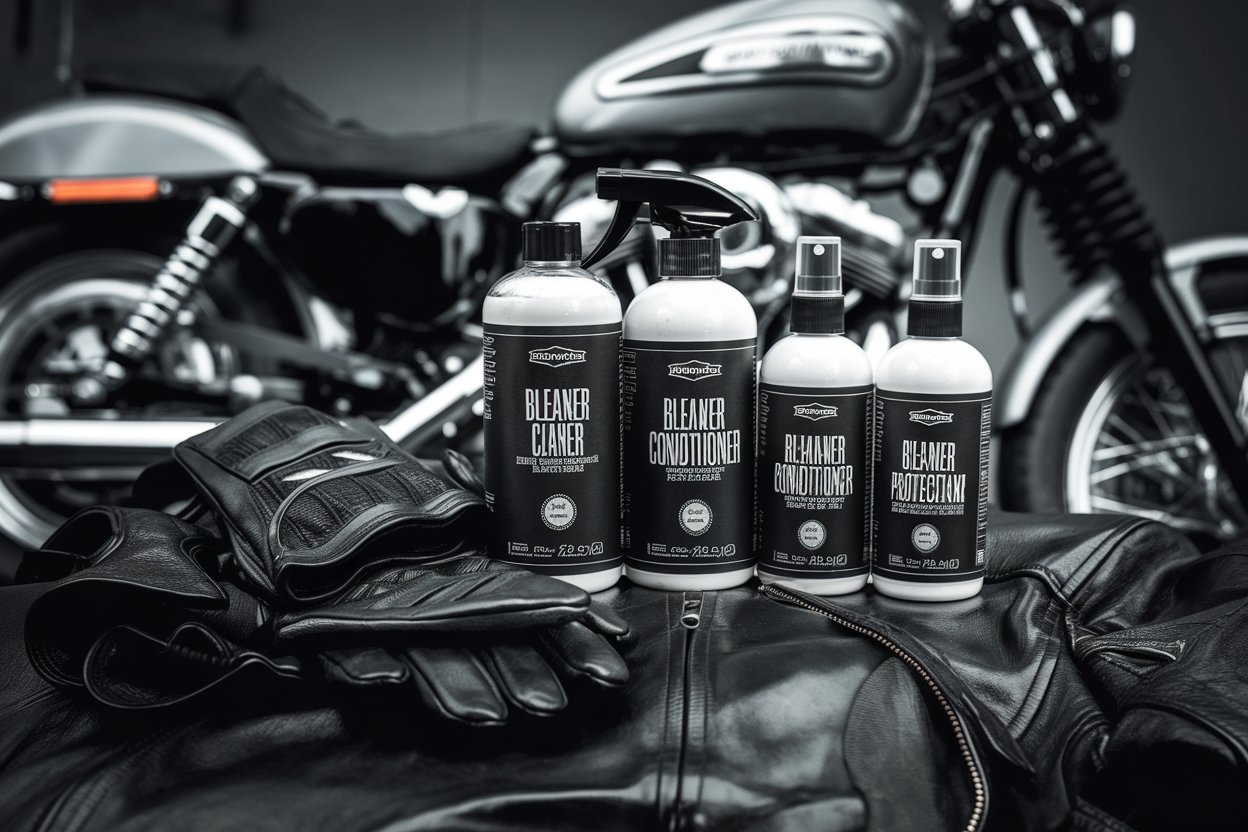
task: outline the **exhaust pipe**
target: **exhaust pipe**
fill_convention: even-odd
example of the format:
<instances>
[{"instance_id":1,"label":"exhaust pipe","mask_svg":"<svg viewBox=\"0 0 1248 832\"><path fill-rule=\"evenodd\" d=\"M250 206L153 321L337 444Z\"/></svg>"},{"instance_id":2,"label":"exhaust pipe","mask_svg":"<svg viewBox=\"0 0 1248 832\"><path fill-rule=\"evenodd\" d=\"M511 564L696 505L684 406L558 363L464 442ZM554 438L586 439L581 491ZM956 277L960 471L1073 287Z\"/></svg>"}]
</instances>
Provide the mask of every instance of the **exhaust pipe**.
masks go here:
<instances>
[{"instance_id":1,"label":"exhaust pipe","mask_svg":"<svg viewBox=\"0 0 1248 832\"><path fill-rule=\"evenodd\" d=\"M36 464L41 467L50 464L49 451L68 465L82 465L88 455L94 464L98 457L106 457L110 462L151 461L177 444L217 425L220 420L109 420L35 418L15 421L0 421L0 463L11 465L32 464L31 453L37 451L40 457ZM441 428L440 417L448 416L481 398L484 362L479 355L458 373L420 399L397 412L378 426L398 444L408 447Z\"/></svg>"}]
</instances>

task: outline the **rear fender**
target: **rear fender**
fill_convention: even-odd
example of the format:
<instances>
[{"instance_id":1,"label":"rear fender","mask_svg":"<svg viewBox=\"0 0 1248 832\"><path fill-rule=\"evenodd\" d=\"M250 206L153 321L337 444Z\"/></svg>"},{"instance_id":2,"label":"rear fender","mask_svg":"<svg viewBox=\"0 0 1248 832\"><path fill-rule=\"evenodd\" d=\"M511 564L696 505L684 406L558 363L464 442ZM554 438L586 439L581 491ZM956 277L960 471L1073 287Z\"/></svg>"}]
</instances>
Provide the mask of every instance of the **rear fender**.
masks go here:
<instances>
[{"instance_id":1,"label":"rear fender","mask_svg":"<svg viewBox=\"0 0 1248 832\"><path fill-rule=\"evenodd\" d=\"M1018 350L994 397L995 429L1004 430L1020 425L1028 416L1038 391L1053 365L1072 339L1083 327L1093 323L1106 323L1119 327L1132 343L1141 346L1147 343L1147 332L1139 312L1125 298L1118 276L1108 275L1081 285ZM1206 327L1207 313L1198 293L1197 280L1202 265L1218 260L1233 258L1248 258L1248 236L1238 235L1197 240L1166 249L1166 262L1172 285L1198 336Z\"/></svg>"},{"instance_id":2,"label":"rear fender","mask_svg":"<svg viewBox=\"0 0 1248 832\"><path fill-rule=\"evenodd\" d=\"M54 178L118 177L143 176L209 178L243 173L260 174L269 168L269 161L239 123L207 108L145 96L102 95L44 103L0 122L0 180L6 183L42 182Z\"/></svg>"}]
</instances>

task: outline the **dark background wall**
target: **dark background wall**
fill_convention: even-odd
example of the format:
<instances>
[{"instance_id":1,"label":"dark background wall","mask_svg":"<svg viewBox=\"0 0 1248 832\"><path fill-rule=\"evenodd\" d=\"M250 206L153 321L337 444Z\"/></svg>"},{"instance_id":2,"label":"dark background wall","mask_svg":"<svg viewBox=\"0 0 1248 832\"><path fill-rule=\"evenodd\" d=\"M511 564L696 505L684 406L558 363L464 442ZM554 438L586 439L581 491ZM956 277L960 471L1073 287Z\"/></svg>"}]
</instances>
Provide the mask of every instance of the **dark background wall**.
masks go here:
<instances>
[{"instance_id":1,"label":"dark background wall","mask_svg":"<svg viewBox=\"0 0 1248 832\"><path fill-rule=\"evenodd\" d=\"M708 0L329 0L257 0L249 3L203 0L78 0L73 30L75 59L187 59L265 64L332 115L391 130L434 130L497 119L544 123L560 88L577 70L604 52L656 27L717 3ZM1105 131L1166 236L1171 242L1217 233L1248 232L1244 194L1248 185L1248 117L1245 106L1248 72L1242 46L1248 38L1248 4L1240 0L1134 0L1139 22L1136 73L1125 114ZM999 279L1001 224L1008 188L999 183L985 217L984 237L970 271L969 337L988 353L999 372L1016 344ZM56 92L57 34L64 26L60 0L34 0L30 5L34 35L24 56L5 46L0 54L0 106L7 109ZM1030 217L1024 249L1034 306L1044 309L1060 297L1064 281L1035 217ZM21 0L0 2L0 43L12 43ZM938 27L942 10L937 0L909 0L909 4Z\"/></svg>"}]
</instances>

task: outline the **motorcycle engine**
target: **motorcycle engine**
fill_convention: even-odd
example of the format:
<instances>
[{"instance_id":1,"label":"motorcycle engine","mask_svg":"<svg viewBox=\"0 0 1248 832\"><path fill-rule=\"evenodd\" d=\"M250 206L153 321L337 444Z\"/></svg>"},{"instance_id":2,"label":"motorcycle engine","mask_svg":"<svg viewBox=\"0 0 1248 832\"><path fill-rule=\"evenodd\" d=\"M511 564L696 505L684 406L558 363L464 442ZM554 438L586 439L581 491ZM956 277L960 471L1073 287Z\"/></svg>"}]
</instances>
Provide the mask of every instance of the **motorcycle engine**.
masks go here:
<instances>
[{"instance_id":1,"label":"motorcycle engine","mask_svg":"<svg viewBox=\"0 0 1248 832\"><path fill-rule=\"evenodd\" d=\"M778 303L786 304L791 289L796 239L802 234L834 235L843 237L843 270L848 293L855 290L879 298L889 298L901 283L906 235L900 223L874 210L867 202L856 200L829 182L803 180L781 183L765 175L739 167L717 166L689 171L734 192L755 210L759 221L739 224L721 232L723 279L745 294L757 310ZM581 222L587 249L592 248L606 228L614 212L614 205L594 197L592 173L574 184L553 215L555 220ZM675 163L663 160L644 165L649 169L684 169ZM666 230L653 228L656 237L666 236Z\"/></svg>"}]
</instances>

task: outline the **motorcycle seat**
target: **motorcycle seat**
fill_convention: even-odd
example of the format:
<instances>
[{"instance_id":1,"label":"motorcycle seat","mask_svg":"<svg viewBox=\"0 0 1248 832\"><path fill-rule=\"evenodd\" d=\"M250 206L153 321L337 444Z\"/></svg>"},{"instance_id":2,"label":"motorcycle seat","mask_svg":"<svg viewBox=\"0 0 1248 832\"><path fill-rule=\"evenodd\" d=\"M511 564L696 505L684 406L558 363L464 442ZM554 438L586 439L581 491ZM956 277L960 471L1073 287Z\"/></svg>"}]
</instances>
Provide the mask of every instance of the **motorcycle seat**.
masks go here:
<instances>
[{"instance_id":1,"label":"motorcycle seat","mask_svg":"<svg viewBox=\"0 0 1248 832\"><path fill-rule=\"evenodd\" d=\"M262 67L187 63L157 64L125 62L90 65L82 78L87 91L138 93L170 98L212 108L241 122L276 168L308 172L323 180L407 182L468 185L503 179L516 171L529 157L529 146L536 133L533 127L506 123L476 125L444 132L391 134L336 121Z\"/></svg>"}]
</instances>

